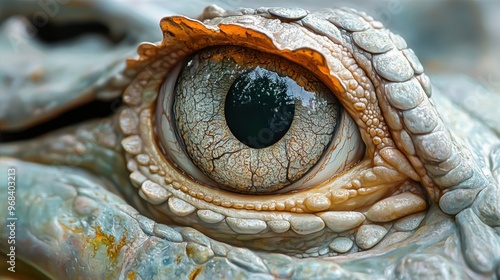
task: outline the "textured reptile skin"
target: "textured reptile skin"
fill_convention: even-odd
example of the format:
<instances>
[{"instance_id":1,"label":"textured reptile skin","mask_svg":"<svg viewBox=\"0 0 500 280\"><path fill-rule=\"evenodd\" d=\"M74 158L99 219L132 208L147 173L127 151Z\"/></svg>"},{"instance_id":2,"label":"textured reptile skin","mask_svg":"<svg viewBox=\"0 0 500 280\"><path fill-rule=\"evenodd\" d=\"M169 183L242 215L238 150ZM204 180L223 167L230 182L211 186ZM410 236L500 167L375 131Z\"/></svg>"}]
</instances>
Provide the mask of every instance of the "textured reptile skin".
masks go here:
<instances>
[{"instance_id":1,"label":"textured reptile skin","mask_svg":"<svg viewBox=\"0 0 500 280\"><path fill-rule=\"evenodd\" d=\"M499 277L500 247L500 163L500 126L494 122L498 110L478 114L460 99L460 89L480 94L490 104L500 104L500 97L465 78L436 77L431 80L424 74L422 65L400 36L392 33L368 15L349 9L334 9L310 12L300 9L263 8L228 11L213 6L203 13L203 23L183 17L166 18L160 23L165 36L161 43L140 45L137 58L131 55L126 65L113 63L93 72L105 76L87 78L88 83L73 89L78 100L123 95L124 105L108 118L85 122L27 141L1 144L0 170L17 169L16 215L18 219L16 232L17 256L55 279L137 279L277 279L429 279L494 279ZM367 148L366 163L347 171L353 174L350 187L359 183L358 196L373 179L385 187L397 180L394 191L355 209L334 209L335 199L330 197L326 207L320 191L313 196L303 192L295 193L298 212L276 199L274 208L254 198L237 200L229 194L226 204L205 199L209 195L165 161L154 141L151 109L158 99L158 89L177 62L204 46L207 35L212 39L211 45L238 44L263 51L281 53L286 57L308 65L328 87L339 89L335 94L357 125ZM20 115L17 110L7 110L0 121L1 129L29 126L40 121L37 114ZM1 250L7 253L8 227L2 227ZM259 211L238 212L238 205L260 207ZM69 109L76 101L64 99L56 108ZM295 56L287 54L305 47L314 51ZM0 211L2 224L7 223L8 210L4 206ZM288 248L302 239L308 241L298 247L299 253ZM406 211L389 210L399 202ZM241 30L253 35L252 39L244 40ZM0 182L7 182L8 173L2 171ZM288 225L285 234L276 221ZM207 222L220 217L214 228ZM0 199L7 202L7 193L1 192ZM390 213L399 215L397 219L387 218ZM273 242L282 242L277 247L270 247ZM423 205L426 211L414 210Z\"/></svg>"}]
</instances>

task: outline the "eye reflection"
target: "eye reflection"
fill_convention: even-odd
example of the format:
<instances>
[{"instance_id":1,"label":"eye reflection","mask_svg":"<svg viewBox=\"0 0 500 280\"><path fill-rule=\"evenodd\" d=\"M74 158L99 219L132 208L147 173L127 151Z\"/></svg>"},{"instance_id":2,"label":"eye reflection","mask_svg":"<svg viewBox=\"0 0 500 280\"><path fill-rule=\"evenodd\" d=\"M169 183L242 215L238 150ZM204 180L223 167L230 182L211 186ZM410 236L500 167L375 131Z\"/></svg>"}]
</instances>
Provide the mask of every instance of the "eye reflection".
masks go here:
<instances>
[{"instance_id":1,"label":"eye reflection","mask_svg":"<svg viewBox=\"0 0 500 280\"><path fill-rule=\"evenodd\" d=\"M289 77L280 77L277 73L258 67L257 68L238 77L227 94L225 104L225 117L229 128L236 138L251 148L264 148L276 143L286 134L292 123L295 111L295 104L294 93L298 92L302 89Z\"/></svg>"}]
</instances>

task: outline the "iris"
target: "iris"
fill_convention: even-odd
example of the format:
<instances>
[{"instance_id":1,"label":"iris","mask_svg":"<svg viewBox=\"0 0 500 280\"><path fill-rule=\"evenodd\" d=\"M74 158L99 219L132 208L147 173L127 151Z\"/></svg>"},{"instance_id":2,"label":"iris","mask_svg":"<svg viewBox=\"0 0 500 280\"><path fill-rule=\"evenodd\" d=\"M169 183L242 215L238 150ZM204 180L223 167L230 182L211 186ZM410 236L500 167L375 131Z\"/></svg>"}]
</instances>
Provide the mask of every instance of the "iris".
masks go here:
<instances>
[{"instance_id":1,"label":"iris","mask_svg":"<svg viewBox=\"0 0 500 280\"><path fill-rule=\"evenodd\" d=\"M332 141L337 123L341 114L340 105L334 94L314 75L302 67L278 56L236 46L219 46L201 51L188 59L181 69L176 81L170 80L163 87L173 87L173 98L165 98L163 104L162 129L170 139L168 146L178 138L183 146L172 152L172 157L181 158L184 151L189 160L181 161L182 168L196 174L197 179L213 186L235 192L258 194L274 192L297 182L319 162ZM304 183L297 183L296 188L302 188Z\"/></svg>"}]
</instances>

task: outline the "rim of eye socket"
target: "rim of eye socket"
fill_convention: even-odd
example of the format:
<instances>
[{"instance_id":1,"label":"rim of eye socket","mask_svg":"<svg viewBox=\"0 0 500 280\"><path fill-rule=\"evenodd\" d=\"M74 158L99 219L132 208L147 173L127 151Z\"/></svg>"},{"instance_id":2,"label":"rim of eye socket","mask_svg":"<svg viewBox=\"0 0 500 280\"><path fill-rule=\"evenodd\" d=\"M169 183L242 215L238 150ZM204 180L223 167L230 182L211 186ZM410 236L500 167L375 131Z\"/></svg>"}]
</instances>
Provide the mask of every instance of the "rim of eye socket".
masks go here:
<instances>
[{"instance_id":1,"label":"rim of eye socket","mask_svg":"<svg viewBox=\"0 0 500 280\"><path fill-rule=\"evenodd\" d=\"M345 86L340 83L338 77L325 70L334 67L341 67L343 59L352 60L351 54L343 52L340 47L334 55L343 55L333 61L325 60L323 54L312 51L319 42L314 38L303 41L287 41L288 47L276 43L277 37L271 40L265 32L250 30L261 26L236 27L232 25L219 24L219 28L224 28L224 32L218 32L217 29L209 28L199 22L182 17L164 18L161 23L162 29L177 32L174 36L173 32L166 32L164 42L157 46L150 44L143 44L137 52L144 57L136 62L136 66L149 65L144 72L139 73L137 80L147 80L128 88L124 96L124 101L132 104L137 112L123 114L142 114L139 129L140 141L149 143L141 147L145 150L131 155L136 157L136 164L147 166L148 159L155 163L146 172L153 170L160 175L155 181L169 190L177 189L183 191L174 196L195 203L208 203L213 206L221 206L225 208L251 209L271 211L316 212L320 209L327 210L353 209L360 206L367 201L366 196L380 198L394 191L394 186L387 183L400 183L410 175L399 172L379 155L374 154L375 148L382 147L393 154L393 143L385 132L386 127L375 97L371 96L364 108L355 107L357 98L347 100L361 88L373 95L373 89L365 77L359 77L358 71L351 73L359 86L353 88L352 80ZM354 127L354 132L361 132L361 137L367 145L364 161L363 170L352 169L351 176L345 177L345 173L332 180L317 185L313 191L280 193L280 198L265 199L248 196L243 197L220 189L215 192L205 185L191 179L191 171L198 172L197 168L189 169L182 166L178 172L178 160L175 164L163 157L163 152L150 135L153 125L146 115L152 115L150 108L156 100L157 90L164 81L165 73L175 77L179 74L173 73L181 69L173 70L174 66L190 55L209 46L230 45L233 40L244 42L243 47L249 48L280 56L295 63L303 64L308 69L322 75L322 80L331 90L341 92L341 103L349 114L343 114L343 117L356 116L355 121L349 127ZM182 146L178 144L176 137L164 140L180 157L184 155ZM379 130L383 132L384 139L382 143L375 147L371 144L379 137ZM358 146L348 148L350 155L365 152ZM168 124L173 119L168 116L156 117L156 121ZM242 40L250 33L257 39L253 41ZM304 32L303 27L291 25L299 34ZM168 85L172 90L175 83L165 83L164 87ZM371 121L371 116L367 121L365 117L371 115L378 116ZM319 36L310 33L304 38ZM321 195L323 199L308 199ZM329 50L339 47L333 43ZM171 45L177 40L183 43ZM346 73L339 71L344 79ZM317 201L328 201L328 203L317 203ZM310 48L304 48L303 43L307 44ZM206 36L210 36L210 41L205 40ZM372 126L382 127L373 130ZM173 102L167 98L164 102ZM183 40L183 35L190 40ZM378 180L379 184L373 182Z\"/></svg>"},{"instance_id":2,"label":"rim of eye socket","mask_svg":"<svg viewBox=\"0 0 500 280\"><path fill-rule=\"evenodd\" d=\"M354 60L351 54L332 42L328 49L332 52L328 58L319 51L320 35L308 31L305 41L287 41L285 45L276 42L284 38L270 38L271 33L254 29L263 28L266 24L239 26L217 22L218 27L208 27L199 22L182 17L165 18L161 24L165 38L161 45L144 44L139 49L140 59L134 62L140 70L135 81L125 91L124 100L131 108L122 112L121 121L127 132L123 144L127 154L132 183L139 188L139 193L148 203L151 213L160 220L192 225L212 237L228 240L239 236L246 241L262 236L269 237L265 243L272 247L274 236L286 233L291 243L288 247L304 251L305 247L295 246L302 240L315 240L324 233L330 237L340 228L331 225L340 220L344 223L360 225L356 217L362 217L368 223L390 221L427 208L420 188L412 185L409 174L395 168L394 162L388 162L384 155L391 152L392 158L404 157L394 146L385 124L369 77L360 74L360 70L350 71L344 68ZM183 157L188 163L192 160L187 156L172 124L175 119L173 113L174 94L157 97L159 93L174 92L176 79L182 67L181 61L208 47L230 45L232 41L243 42L242 47L278 56L302 66L312 72L330 89L336 94L345 111L340 120L349 124L340 126L338 132L345 139L356 137L364 140L350 146L338 143L331 146L346 148L344 155L362 158L359 163L349 168L349 172L340 172L334 178L329 174L329 179L305 190L275 192L279 194L247 195L214 188L198 179L193 179L193 171L205 176L196 166L181 166L174 156ZM406 201L405 206L418 206L389 210L385 198L393 202ZM304 26L290 25L294 32L304 33ZM158 136L163 130L170 130L162 140ZM251 41L243 40L249 34L258 39ZM370 220L364 215L372 208ZM170 156L164 146L173 151ZM304 48L303 42L308 44L309 48ZM329 69L337 69L335 75ZM366 106L358 106L361 101ZM272 20L262 17L263 21Z\"/></svg>"}]
</instances>

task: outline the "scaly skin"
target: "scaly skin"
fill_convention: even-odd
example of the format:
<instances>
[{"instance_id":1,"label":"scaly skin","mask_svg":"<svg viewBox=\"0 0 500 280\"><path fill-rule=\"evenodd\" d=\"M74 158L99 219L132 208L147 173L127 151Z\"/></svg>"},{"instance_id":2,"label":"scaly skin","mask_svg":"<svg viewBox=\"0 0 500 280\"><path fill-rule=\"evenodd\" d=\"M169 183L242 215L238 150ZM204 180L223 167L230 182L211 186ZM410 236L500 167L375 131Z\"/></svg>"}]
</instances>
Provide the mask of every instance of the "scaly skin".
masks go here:
<instances>
[{"instance_id":1,"label":"scaly skin","mask_svg":"<svg viewBox=\"0 0 500 280\"><path fill-rule=\"evenodd\" d=\"M203 23L183 17L164 18L160 23L165 37L160 44L143 44L138 48L139 57L130 60L122 71L112 63L115 74L89 84L76 103L89 98L101 98L123 92L124 107L108 118L76 125L30 140L2 145L0 152L1 182L7 182L8 170L14 167L18 178L16 188L16 256L54 279L141 279L145 278L164 279L358 279L388 278L485 279L499 277L500 247L500 163L500 125L491 121L499 114L494 110L479 113L472 111L448 84L457 84L476 93L477 85L465 79L436 77L432 87L420 64L402 38L391 33L365 14L352 10L329 10L309 14L299 9L245 9L231 13L212 6L203 13ZM162 98L159 89L175 65L185 57L207 46L234 44L282 56L307 68L332 90L356 124L366 149L359 162L334 179L299 192L260 196L243 195L209 188L191 179L164 156L154 135L155 121L153 114ZM21 116L12 108L0 119L1 129L30 126L37 122L37 115ZM9 229L2 226L0 249L7 254ZM481 90L481 96L491 104L500 104L500 96ZM9 223L7 208L0 208L1 224ZM59 108L66 109L74 106L75 100L65 100ZM1 192L0 199L7 202L7 192Z\"/></svg>"}]
</instances>

